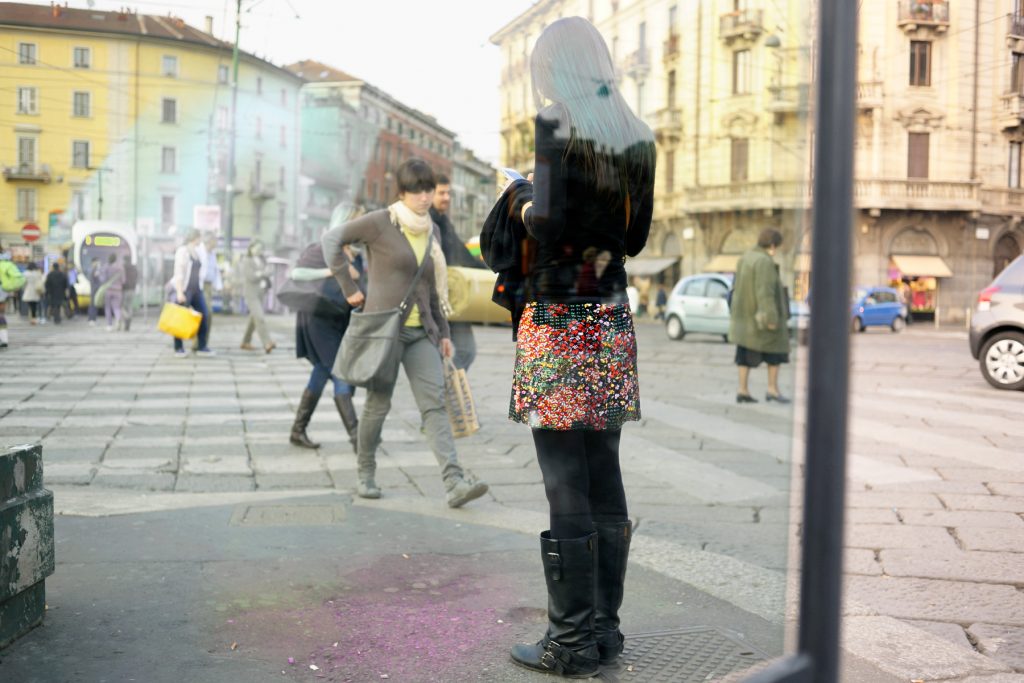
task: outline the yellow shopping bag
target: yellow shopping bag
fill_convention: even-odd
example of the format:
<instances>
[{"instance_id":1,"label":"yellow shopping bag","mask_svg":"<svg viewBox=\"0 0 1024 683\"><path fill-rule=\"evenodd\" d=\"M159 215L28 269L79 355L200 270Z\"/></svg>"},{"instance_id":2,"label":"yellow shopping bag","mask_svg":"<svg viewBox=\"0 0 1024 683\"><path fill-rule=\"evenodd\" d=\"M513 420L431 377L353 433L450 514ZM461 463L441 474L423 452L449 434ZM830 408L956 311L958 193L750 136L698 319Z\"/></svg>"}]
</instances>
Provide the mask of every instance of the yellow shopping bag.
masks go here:
<instances>
[{"instance_id":1,"label":"yellow shopping bag","mask_svg":"<svg viewBox=\"0 0 1024 683\"><path fill-rule=\"evenodd\" d=\"M457 369L449 358L445 362L446 407L449 417L454 438L459 438L469 436L478 431L479 425L475 405L466 374L465 369Z\"/></svg>"},{"instance_id":2,"label":"yellow shopping bag","mask_svg":"<svg viewBox=\"0 0 1024 683\"><path fill-rule=\"evenodd\" d=\"M158 329L176 338L187 340L196 336L202 319L202 314L192 309L168 301L163 307L158 322Z\"/></svg>"}]
</instances>

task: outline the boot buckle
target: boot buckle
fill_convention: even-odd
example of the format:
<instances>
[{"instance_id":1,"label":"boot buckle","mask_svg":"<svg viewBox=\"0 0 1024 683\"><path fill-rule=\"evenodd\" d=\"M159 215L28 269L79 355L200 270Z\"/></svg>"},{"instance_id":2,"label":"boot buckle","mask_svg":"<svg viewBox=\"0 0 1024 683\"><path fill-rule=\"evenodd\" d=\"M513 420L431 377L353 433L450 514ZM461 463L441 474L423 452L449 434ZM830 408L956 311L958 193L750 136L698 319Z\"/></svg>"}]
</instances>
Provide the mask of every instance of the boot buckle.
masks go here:
<instances>
[{"instance_id":1,"label":"boot buckle","mask_svg":"<svg viewBox=\"0 0 1024 683\"><path fill-rule=\"evenodd\" d=\"M548 563L551 568L552 580L556 581L560 581L562 577L561 564L561 558L559 553L551 552L547 553Z\"/></svg>"},{"instance_id":2,"label":"boot buckle","mask_svg":"<svg viewBox=\"0 0 1024 683\"><path fill-rule=\"evenodd\" d=\"M566 662L566 657L565 652L561 645L554 641L549 641L543 654L540 659L540 664L544 667L551 670L555 670L560 672Z\"/></svg>"}]
</instances>

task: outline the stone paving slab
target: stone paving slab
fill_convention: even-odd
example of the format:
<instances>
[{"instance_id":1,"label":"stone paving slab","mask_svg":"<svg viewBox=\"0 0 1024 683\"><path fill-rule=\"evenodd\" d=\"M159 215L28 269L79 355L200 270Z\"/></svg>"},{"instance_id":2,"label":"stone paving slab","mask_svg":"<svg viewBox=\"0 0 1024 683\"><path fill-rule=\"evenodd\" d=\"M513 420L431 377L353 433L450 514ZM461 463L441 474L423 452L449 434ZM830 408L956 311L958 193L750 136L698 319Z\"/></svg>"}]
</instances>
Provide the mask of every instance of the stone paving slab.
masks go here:
<instances>
[{"instance_id":1,"label":"stone paving slab","mask_svg":"<svg viewBox=\"0 0 1024 683\"><path fill-rule=\"evenodd\" d=\"M941 494L942 501L948 509L957 510L974 510L1003 511L1015 513L1024 513L1024 497L998 496L993 495L981 496L946 494Z\"/></svg>"},{"instance_id":2,"label":"stone paving slab","mask_svg":"<svg viewBox=\"0 0 1024 683\"><path fill-rule=\"evenodd\" d=\"M967 629L975 640L979 651L1003 662L1017 671L1024 671L1024 627L1012 627L988 624L973 624Z\"/></svg>"},{"instance_id":3,"label":"stone paving slab","mask_svg":"<svg viewBox=\"0 0 1024 683\"><path fill-rule=\"evenodd\" d=\"M1020 554L1020 562L1024 565L1024 519L1021 525L1016 525L1009 529L997 528L980 528L965 526L957 529L957 534L966 550L997 551ZM1016 517L1019 521L1021 517Z\"/></svg>"},{"instance_id":4,"label":"stone paving slab","mask_svg":"<svg viewBox=\"0 0 1024 683\"><path fill-rule=\"evenodd\" d=\"M849 576L846 582L846 593L848 598L868 605L884 615L900 618L950 622L973 622L977 621L1013 625L1018 623L1024 613L1024 593L1011 586L911 578Z\"/></svg>"},{"instance_id":5,"label":"stone paving slab","mask_svg":"<svg viewBox=\"0 0 1024 683\"><path fill-rule=\"evenodd\" d=\"M1024 584L1024 557L1018 553L946 551L939 552L932 550L926 555L914 550L898 549L894 550L884 549L879 556L886 575L938 579L957 581L1009 584Z\"/></svg>"},{"instance_id":6,"label":"stone paving slab","mask_svg":"<svg viewBox=\"0 0 1024 683\"><path fill-rule=\"evenodd\" d=\"M860 524L847 529L845 544L850 547L879 549L886 548L903 548L926 549L930 551L957 550L956 542L944 528L921 526Z\"/></svg>"},{"instance_id":7,"label":"stone paving slab","mask_svg":"<svg viewBox=\"0 0 1024 683\"><path fill-rule=\"evenodd\" d=\"M866 491L864 492L852 492L847 497L847 507L855 508L922 509L931 509L938 510L943 509L943 504L936 495L921 493L902 493Z\"/></svg>"},{"instance_id":8,"label":"stone paving slab","mask_svg":"<svg viewBox=\"0 0 1024 683\"><path fill-rule=\"evenodd\" d=\"M1024 530L1024 519L1012 512L989 511L907 510L900 510L900 515L906 524L927 526L931 525L944 527L969 528L989 528L1019 530Z\"/></svg>"},{"instance_id":9,"label":"stone paving slab","mask_svg":"<svg viewBox=\"0 0 1024 683\"><path fill-rule=\"evenodd\" d=\"M964 628L959 625L950 623L915 620L903 620L904 622L948 641L968 651L975 652L975 648L967 637L967 633Z\"/></svg>"}]
</instances>

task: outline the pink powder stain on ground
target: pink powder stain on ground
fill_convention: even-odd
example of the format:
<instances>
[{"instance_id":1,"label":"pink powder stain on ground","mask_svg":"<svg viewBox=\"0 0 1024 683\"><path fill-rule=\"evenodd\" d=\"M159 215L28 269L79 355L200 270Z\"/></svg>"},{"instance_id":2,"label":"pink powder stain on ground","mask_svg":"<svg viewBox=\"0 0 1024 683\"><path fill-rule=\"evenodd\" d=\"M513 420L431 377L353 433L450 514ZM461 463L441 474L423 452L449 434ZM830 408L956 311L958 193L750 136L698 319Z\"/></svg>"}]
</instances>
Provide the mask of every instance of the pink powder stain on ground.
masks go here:
<instances>
[{"instance_id":1,"label":"pink powder stain on ground","mask_svg":"<svg viewBox=\"0 0 1024 683\"><path fill-rule=\"evenodd\" d=\"M256 609L234 616L239 627L252 630L250 636L276 650L286 646L303 667L314 663L319 671L294 672L304 680L359 681L380 680L383 673L392 681L439 681L464 679L466 672L478 672L500 660L504 666L508 649L514 643L542 636L543 624L534 616L543 610L521 607L524 587L502 573L492 558L426 555L409 557L390 556L342 577L348 588L329 595L309 595L310 606L280 610Z\"/></svg>"}]
</instances>

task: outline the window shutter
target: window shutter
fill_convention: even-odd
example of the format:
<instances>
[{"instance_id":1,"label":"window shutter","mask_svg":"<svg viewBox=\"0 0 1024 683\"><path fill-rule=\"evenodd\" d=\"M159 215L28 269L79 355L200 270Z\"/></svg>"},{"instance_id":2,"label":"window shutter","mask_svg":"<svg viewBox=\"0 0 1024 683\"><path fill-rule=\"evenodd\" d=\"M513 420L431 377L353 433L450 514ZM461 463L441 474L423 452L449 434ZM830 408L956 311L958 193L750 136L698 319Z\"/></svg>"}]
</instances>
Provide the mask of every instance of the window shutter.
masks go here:
<instances>
[{"instance_id":1,"label":"window shutter","mask_svg":"<svg viewBox=\"0 0 1024 683\"><path fill-rule=\"evenodd\" d=\"M909 133L908 142L908 178L912 178L927 179L929 168L929 144L930 134L926 133Z\"/></svg>"}]
</instances>

